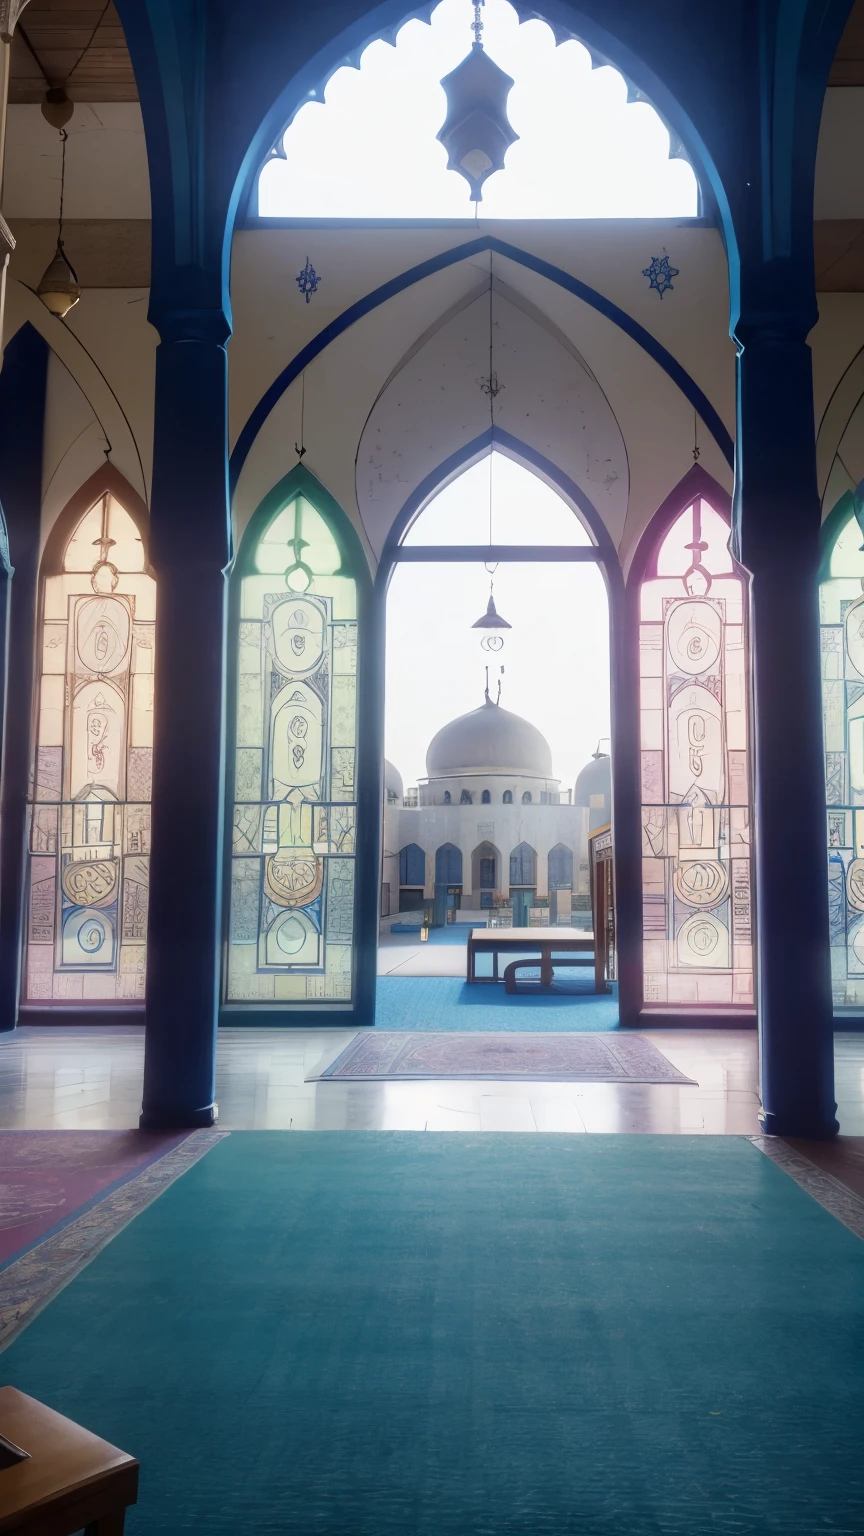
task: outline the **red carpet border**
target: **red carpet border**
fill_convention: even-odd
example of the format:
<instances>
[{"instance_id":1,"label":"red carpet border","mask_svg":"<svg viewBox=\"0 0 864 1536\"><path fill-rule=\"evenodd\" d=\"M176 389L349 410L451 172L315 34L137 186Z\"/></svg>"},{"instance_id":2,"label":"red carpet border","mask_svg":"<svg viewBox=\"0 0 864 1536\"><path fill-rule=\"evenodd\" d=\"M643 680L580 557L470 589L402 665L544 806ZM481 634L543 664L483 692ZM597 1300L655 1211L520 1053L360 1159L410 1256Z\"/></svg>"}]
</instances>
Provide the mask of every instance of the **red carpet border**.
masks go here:
<instances>
[{"instance_id":1,"label":"red carpet border","mask_svg":"<svg viewBox=\"0 0 864 1536\"><path fill-rule=\"evenodd\" d=\"M57 1211L34 1187L29 1221L20 1194L12 1200L23 1220L17 1221L18 1249L26 1249L0 1269L0 1350L4 1349L54 1295L76 1275L121 1230L229 1133L224 1131L202 1130L185 1135L155 1138L134 1132L122 1133L127 1139L140 1136L141 1156L133 1160L132 1170L119 1173L115 1163L112 1177L102 1181L103 1186L76 1203L82 1214L74 1214L58 1228ZM113 1133L73 1132L0 1132L0 1158L5 1137L42 1136L48 1149L53 1138L57 1143L54 1162L45 1162L46 1175L62 1171L63 1148L59 1145L77 1136L88 1139ZM35 1222L46 1234L27 1247L21 1240L21 1230L29 1231ZM8 1178L10 1164L4 1159L2 1178ZM8 1247L11 1228L0 1234ZM0 1210L3 1192L15 1186L0 1185Z\"/></svg>"}]
</instances>

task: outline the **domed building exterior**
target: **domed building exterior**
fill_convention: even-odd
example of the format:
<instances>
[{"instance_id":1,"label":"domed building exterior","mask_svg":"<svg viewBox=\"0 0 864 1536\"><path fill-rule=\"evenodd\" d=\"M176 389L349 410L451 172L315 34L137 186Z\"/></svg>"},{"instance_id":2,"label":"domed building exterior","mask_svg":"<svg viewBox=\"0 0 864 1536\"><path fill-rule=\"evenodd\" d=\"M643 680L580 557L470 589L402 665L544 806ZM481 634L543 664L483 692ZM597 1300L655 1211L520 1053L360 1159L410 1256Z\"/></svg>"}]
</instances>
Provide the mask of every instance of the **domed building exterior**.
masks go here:
<instances>
[{"instance_id":1,"label":"domed building exterior","mask_svg":"<svg viewBox=\"0 0 864 1536\"><path fill-rule=\"evenodd\" d=\"M589 832L611 823L611 797L612 793L611 760L608 754L600 751L599 746L589 763L582 769L577 778L574 790L573 801L575 805L586 807L589 812Z\"/></svg>"},{"instance_id":2,"label":"domed building exterior","mask_svg":"<svg viewBox=\"0 0 864 1536\"><path fill-rule=\"evenodd\" d=\"M482 705L444 725L432 738L426 754L427 776L418 786L417 805L409 804L397 771L388 763L385 768L384 844L382 915L386 916L432 909L434 922L446 922L448 912L459 912L459 921L487 921L492 910L509 905L515 925L529 925L531 911L547 914L550 922L568 922L572 912L589 907L588 842L589 808L572 804L571 791L562 793L548 742L534 724L492 702L487 695Z\"/></svg>"}]
</instances>

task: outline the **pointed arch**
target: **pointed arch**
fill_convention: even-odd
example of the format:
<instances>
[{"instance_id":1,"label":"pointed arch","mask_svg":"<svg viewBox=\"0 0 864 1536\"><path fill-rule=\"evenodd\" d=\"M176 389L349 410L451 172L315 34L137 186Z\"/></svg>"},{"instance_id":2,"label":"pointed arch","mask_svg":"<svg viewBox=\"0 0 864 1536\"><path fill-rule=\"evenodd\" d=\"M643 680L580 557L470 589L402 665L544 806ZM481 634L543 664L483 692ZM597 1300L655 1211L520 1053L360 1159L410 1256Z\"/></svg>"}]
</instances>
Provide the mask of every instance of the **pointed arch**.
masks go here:
<instances>
[{"instance_id":1,"label":"pointed arch","mask_svg":"<svg viewBox=\"0 0 864 1536\"><path fill-rule=\"evenodd\" d=\"M232 1022L373 1021L381 781L372 733L376 714L365 692L370 675L371 579L360 540L344 510L309 471L299 464L268 493L250 519L233 564L230 588L230 636L228 792L224 1014Z\"/></svg>"},{"instance_id":2,"label":"pointed arch","mask_svg":"<svg viewBox=\"0 0 864 1536\"><path fill-rule=\"evenodd\" d=\"M149 529L146 504L114 466L106 463L74 493L54 524L42 555L39 582L36 705L33 734L22 1004L50 1010L71 1006L115 1013L118 1007L143 1007L145 989L153 732L156 582L146 557Z\"/></svg>"},{"instance_id":3,"label":"pointed arch","mask_svg":"<svg viewBox=\"0 0 864 1536\"><path fill-rule=\"evenodd\" d=\"M641 911L638 988L642 1010L659 1010L672 1016L745 1014L754 1009L754 939L749 722L750 673L747 576L731 556L730 499L701 467L695 464L650 520L636 549L627 582L637 691L632 705L638 720L638 796ZM631 876L637 868L630 846L623 850L623 865Z\"/></svg>"}]
</instances>

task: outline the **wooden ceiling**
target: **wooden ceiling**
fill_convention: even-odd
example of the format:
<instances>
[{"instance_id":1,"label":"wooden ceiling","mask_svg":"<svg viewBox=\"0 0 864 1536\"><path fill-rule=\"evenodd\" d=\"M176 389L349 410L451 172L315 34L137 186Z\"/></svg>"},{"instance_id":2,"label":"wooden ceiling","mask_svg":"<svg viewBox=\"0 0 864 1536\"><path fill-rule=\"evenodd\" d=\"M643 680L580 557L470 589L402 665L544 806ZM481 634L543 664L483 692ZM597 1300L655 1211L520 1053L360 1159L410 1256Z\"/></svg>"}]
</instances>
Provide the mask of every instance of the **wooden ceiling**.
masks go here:
<instances>
[{"instance_id":1,"label":"wooden ceiling","mask_svg":"<svg viewBox=\"0 0 864 1536\"><path fill-rule=\"evenodd\" d=\"M13 38L10 68L10 101L14 103L41 103L49 85L64 86L71 100L81 102L126 102L138 99L132 66L119 16L111 0L66 0L28 0Z\"/></svg>"},{"instance_id":2,"label":"wooden ceiling","mask_svg":"<svg viewBox=\"0 0 864 1536\"><path fill-rule=\"evenodd\" d=\"M864 86L864 0L856 0L841 39L829 77L829 86Z\"/></svg>"}]
</instances>

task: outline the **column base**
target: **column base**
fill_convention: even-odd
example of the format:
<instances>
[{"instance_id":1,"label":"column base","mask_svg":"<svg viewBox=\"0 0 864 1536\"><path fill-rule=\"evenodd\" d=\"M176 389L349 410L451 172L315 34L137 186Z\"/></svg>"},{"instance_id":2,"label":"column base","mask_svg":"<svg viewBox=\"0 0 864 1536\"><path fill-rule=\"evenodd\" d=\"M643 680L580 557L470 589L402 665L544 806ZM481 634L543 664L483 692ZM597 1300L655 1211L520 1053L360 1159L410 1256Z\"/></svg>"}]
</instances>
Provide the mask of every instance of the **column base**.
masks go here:
<instances>
[{"instance_id":1,"label":"column base","mask_svg":"<svg viewBox=\"0 0 864 1536\"><path fill-rule=\"evenodd\" d=\"M775 1114L762 1111L759 1116L760 1125L764 1134L772 1136L813 1140L831 1140L839 1134L839 1124L836 1118L812 1120L792 1114Z\"/></svg>"},{"instance_id":2,"label":"column base","mask_svg":"<svg viewBox=\"0 0 864 1536\"><path fill-rule=\"evenodd\" d=\"M143 1111L139 1119L139 1129L148 1131L175 1130L205 1128L213 1126L218 1122L218 1104L214 1102L210 1106L195 1110L172 1109Z\"/></svg>"}]
</instances>

